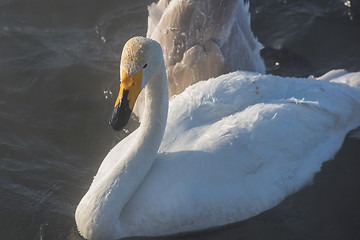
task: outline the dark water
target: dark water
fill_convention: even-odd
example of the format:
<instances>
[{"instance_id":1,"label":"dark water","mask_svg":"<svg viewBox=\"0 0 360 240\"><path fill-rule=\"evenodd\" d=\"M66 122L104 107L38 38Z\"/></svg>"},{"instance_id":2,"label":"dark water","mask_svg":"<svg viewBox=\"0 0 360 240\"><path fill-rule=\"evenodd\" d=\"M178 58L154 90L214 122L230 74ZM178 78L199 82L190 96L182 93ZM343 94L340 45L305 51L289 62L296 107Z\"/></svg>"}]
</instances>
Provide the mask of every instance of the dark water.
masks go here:
<instances>
[{"instance_id":1,"label":"dark water","mask_svg":"<svg viewBox=\"0 0 360 240\"><path fill-rule=\"evenodd\" d=\"M111 147L125 136L126 132L114 133L107 124L118 86L120 53L123 45L129 37L145 34L147 25L147 5L153 1L127 0L118 1L70 0L0 0L0 225L0 239L48 239L82 239L77 233L74 218L75 208L88 187L102 160ZM360 140L347 137L343 146L335 159L324 164L323 169L314 179L314 184L291 196L277 207L249 220L218 229L174 237L174 239L360 239ZM360 24L356 19L350 20L348 7L340 0L295 1L289 0L250 0L253 30L264 45L279 50L281 54L268 57L269 72L282 75L295 75L302 73L318 75L332 69L343 68L353 71L360 71ZM133 121L129 127L130 132L138 125ZM275 69L271 64L275 62L279 62Z\"/></svg>"}]
</instances>

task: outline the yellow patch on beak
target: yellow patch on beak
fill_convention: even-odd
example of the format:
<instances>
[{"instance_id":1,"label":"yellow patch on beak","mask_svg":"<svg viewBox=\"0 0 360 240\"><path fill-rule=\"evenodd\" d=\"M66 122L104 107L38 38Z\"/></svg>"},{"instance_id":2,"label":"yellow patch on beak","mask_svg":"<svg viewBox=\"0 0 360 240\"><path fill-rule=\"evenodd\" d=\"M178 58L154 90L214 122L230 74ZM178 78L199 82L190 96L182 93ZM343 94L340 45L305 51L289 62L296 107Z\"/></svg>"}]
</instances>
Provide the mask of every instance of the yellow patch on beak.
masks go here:
<instances>
[{"instance_id":1,"label":"yellow patch on beak","mask_svg":"<svg viewBox=\"0 0 360 240\"><path fill-rule=\"evenodd\" d=\"M122 69L121 80L120 89L118 97L115 104L115 107L119 104L124 96L124 91L127 91L128 93L126 97L129 104L130 111L131 110L132 110L136 101L137 98L140 93L142 82L142 70L131 76L127 75L124 69Z\"/></svg>"}]
</instances>

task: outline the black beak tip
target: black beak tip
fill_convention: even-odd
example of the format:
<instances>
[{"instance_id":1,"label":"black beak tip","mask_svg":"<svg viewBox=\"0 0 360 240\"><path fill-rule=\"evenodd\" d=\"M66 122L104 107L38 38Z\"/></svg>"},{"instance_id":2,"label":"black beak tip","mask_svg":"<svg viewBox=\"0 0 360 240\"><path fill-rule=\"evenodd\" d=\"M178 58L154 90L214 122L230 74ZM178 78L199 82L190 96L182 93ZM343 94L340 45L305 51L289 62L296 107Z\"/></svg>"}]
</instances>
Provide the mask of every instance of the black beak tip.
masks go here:
<instances>
[{"instance_id":1,"label":"black beak tip","mask_svg":"<svg viewBox=\"0 0 360 240\"><path fill-rule=\"evenodd\" d=\"M129 121L131 113L132 111L126 106L122 105L114 108L113 112L110 118L109 123L111 126L115 131L119 131L123 129Z\"/></svg>"},{"instance_id":2,"label":"black beak tip","mask_svg":"<svg viewBox=\"0 0 360 240\"><path fill-rule=\"evenodd\" d=\"M111 119L110 118L109 123L113 129L113 130L118 131L122 130L126 125L128 121L121 121L118 119L115 120Z\"/></svg>"}]
</instances>

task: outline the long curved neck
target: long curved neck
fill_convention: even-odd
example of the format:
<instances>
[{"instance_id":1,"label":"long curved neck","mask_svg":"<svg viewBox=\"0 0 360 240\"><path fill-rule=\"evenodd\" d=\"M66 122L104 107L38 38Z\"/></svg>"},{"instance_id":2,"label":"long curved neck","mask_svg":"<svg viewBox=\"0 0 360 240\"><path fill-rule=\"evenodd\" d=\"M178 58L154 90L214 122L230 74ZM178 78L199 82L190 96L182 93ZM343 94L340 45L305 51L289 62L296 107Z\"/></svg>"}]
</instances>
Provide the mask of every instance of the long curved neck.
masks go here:
<instances>
[{"instance_id":1,"label":"long curved neck","mask_svg":"<svg viewBox=\"0 0 360 240\"><path fill-rule=\"evenodd\" d=\"M146 147L146 150L150 152L151 151L156 154L162 140L165 129L167 119L168 109L168 91L165 67L152 81L148 83L144 90L145 92L145 108L144 113L139 129L139 134L142 138L142 147ZM146 142L151 142L151 144L146 144Z\"/></svg>"},{"instance_id":2,"label":"long curved neck","mask_svg":"<svg viewBox=\"0 0 360 240\"><path fill-rule=\"evenodd\" d=\"M113 175L114 179L112 180L115 185L112 191L114 193L113 198L114 204L108 203L111 207L111 211L114 211L114 205L118 208L117 214L121 213L122 209L129 200L147 174L151 167L155 158L162 140L165 131L168 109L168 95L166 75L165 70L162 71L149 82L144 89L145 93L145 109L143 118L138 130L134 146L128 146L133 149L128 154L126 160L119 162L120 166L116 166L117 170Z\"/></svg>"},{"instance_id":3,"label":"long curved neck","mask_svg":"<svg viewBox=\"0 0 360 240\"><path fill-rule=\"evenodd\" d=\"M114 204L117 205L118 211L117 213L121 213L122 209L129 200L149 171L152 165L157 153L163 137L166 125L168 110L168 94L166 74L164 70L152 79L145 88L145 108L144 115L140 124L134 146L128 146L132 148L127 157L126 161L120 162L121 166L117 167L116 176L113 180L113 182L117 182L116 187L118 189L113 189L114 195ZM113 206L111 211L114 211Z\"/></svg>"},{"instance_id":4,"label":"long curved neck","mask_svg":"<svg viewBox=\"0 0 360 240\"><path fill-rule=\"evenodd\" d=\"M117 232L121 229L121 222L119 223L123 209L146 176L152 165L157 153L162 140L166 125L168 109L168 95L167 80L164 66L149 82L144 89L145 93L145 109L143 118L135 137L134 141L131 141L134 146L129 146L129 151L120 154L125 154L118 159L110 171L98 181L94 181L88 192L83 199L84 202L82 210L79 209L79 215L84 215L78 220L83 222L89 232L87 238L102 239L105 235ZM115 151L115 156L120 155ZM113 154L110 151L109 155Z\"/></svg>"}]
</instances>

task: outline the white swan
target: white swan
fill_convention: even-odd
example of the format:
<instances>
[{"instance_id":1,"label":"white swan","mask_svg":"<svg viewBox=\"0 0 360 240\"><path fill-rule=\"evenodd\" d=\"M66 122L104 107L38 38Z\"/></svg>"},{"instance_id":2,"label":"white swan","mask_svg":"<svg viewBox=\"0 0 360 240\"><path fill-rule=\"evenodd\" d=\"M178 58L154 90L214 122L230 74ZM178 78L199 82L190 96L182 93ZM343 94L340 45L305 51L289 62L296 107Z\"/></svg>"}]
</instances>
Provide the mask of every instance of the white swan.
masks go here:
<instances>
[{"instance_id":1,"label":"white swan","mask_svg":"<svg viewBox=\"0 0 360 240\"><path fill-rule=\"evenodd\" d=\"M110 122L115 129L121 129L127 122L139 91L144 91L146 100L144 116L139 128L115 146L106 157L86 194L78 205L75 216L79 231L86 239L117 239L130 236L156 236L203 229L239 221L255 215L278 204L287 196L311 181L314 174L319 171L323 162L332 158L341 146L346 133L360 125L360 90L341 83L334 83L329 81L349 82L360 77L360 73L347 74L343 72L329 73L323 80L286 78L243 72L235 72L195 84L171 100L168 108L168 96L166 74L161 47L157 42L141 37L136 37L129 40L124 47L121 62L121 84L119 97Z\"/></svg>"},{"instance_id":2,"label":"white swan","mask_svg":"<svg viewBox=\"0 0 360 240\"><path fill-rule=\"evenodd\" d=\"M204 1L182 0L161 0L156 4L154 3L148 7L149 13L147 37L157 41L162 46L168 81L169 97L182 92L187 87L201 80L205 80L238 70L251 71L256 72L265 73L265 66L260 55L260 50L262 46L254 36L251 30L250 25L249 5L245 4L243 0L208 0ZM144 104L143 102L144 96L140 94L134 108L134 112L140 119Z\"/></svg>"}]
</instances>

